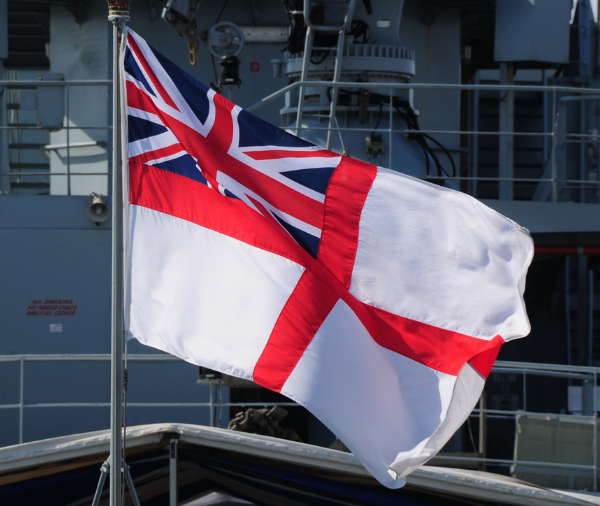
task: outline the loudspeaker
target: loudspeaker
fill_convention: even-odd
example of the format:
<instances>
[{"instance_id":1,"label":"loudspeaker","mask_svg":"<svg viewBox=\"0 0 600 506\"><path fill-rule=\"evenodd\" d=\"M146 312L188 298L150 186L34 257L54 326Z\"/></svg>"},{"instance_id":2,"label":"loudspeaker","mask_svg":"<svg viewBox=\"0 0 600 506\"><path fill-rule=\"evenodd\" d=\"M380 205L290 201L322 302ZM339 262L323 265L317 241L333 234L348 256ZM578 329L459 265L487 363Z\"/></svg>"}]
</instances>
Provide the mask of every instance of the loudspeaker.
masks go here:
<instances>
[{"instance_id":1,"label":"loudspeaker","mask_svg":"<svg viewBox=\"0 0 600 506\"><path fill-rule=\"evenodd\" d=\"M89 197L90 205L87 212L89 218L93 221L98 225L108 219L110 212L103 195L92 192Z\"/></svg>"}]
</instances>

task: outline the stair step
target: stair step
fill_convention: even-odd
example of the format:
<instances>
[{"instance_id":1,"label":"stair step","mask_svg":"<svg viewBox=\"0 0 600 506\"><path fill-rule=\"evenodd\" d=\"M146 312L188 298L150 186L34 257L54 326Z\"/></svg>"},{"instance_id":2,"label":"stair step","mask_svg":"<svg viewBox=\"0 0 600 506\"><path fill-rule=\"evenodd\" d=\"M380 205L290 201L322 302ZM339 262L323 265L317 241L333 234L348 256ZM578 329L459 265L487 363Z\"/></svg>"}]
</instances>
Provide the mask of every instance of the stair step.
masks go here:
<instances>
[{"instance_id":1,"label":"stair step","mask_svg":"<svg viewBox=\"0 0 600 506\"><path fill-rule=\"evenodd\" d=\"M19 182L11 182L11 190L20 188L27 189L43 189L48 190L49 188L49 183L45 183L41 182L37 183Z\"/></svg>"},{"instance_id":2,"label":"stair step","mask_svg":"<svg viewBox=\"0 0 600 506\"><path fill-rule=\"evenodd\" d=\"M50 163L13 163L9 165L9 171L18 170L50 170Z\"/></svg>"},{"instance_id":3,"label":"stair step","mask_svg":"<svg viewBox=\"0 0 600 506\"><path fill-rule=\"evenodd\" d=\"M38 150L47 144L41 143L43 144L35 143L10 143L9 145L9 149L20 150Z\"/></svg>"}]
</instances>

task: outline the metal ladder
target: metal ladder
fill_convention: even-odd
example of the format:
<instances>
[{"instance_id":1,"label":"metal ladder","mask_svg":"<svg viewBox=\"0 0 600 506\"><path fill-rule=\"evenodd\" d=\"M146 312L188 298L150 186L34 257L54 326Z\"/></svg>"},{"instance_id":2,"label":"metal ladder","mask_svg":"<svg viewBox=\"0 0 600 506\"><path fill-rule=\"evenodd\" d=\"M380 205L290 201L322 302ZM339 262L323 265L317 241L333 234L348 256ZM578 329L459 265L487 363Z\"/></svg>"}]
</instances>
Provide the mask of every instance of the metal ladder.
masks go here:
<instances>
[{"instance_id":1,"label":"metal ladder","mask_svg":"<svg viewBox=\"0 0 600 506\"><path fill-rule=\"evenodd\" d=\"M303 7L304 20L307 27L301 75L301 85L299 89L299 96L296 123L296 135L299 135L301 126L305 99L304 94L304 85L307 81L309 65L313 48L315 32L338 32L338 42L336 50L336 57L333 80L333 84L339 82L342 66L342 59L345 40L345 32L346 28L352 20L357 0L347 0L348 8L343 23L339 26L323 26L313 24L310 20L311 0L304 0L304 9ZM336 118L336 114L338 91L338 87L333 87L330 108L326 147L327 149L331 149L331 138L333 123Z\"/></svg>"},{"instance_id":2,"label":"metal ladder","mask_svg":"<svg viewBox=\"0 0 600 506\"><path fill-rule=\"evenodd\" d=\"M6 169L9 174L8 180L3 180L8 176L2 176L3 181L0 182L0 189L8 193L15 194L25 193L48 194L50 189L50 163L42 154L41 149L47 144L47 140L41 141L39 137L46 138L49 134L35 130L38 124L31 121L31 110L23 110L21 103L21 91L33 92L24 87L11 86L5 90L6 97L4 105L6 110L6 126L11 127L7 132L7 142L5 146L8 164ZM18 81L19 75L18 70L6 71L8 79ZM39 174L47 172L49 176L30 176L31 172ZM23 121L23 115L27 116L29 112L30 122Z\"/></svg>"}]
</instances>

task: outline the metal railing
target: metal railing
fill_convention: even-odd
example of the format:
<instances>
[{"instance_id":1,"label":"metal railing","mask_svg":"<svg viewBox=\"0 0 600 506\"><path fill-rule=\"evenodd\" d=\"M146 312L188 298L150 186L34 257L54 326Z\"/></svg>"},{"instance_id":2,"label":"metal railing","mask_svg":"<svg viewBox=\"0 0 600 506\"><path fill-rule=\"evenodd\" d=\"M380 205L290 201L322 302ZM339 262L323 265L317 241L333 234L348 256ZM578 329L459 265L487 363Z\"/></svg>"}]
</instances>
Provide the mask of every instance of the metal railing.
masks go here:
<instances>
[{"instance_id":1,"label":"metal railing","mask_svg":"<svg viewBox=\"0 0 600 506\"><path fill-rule=\"evenodd\" d=\"M109 133L112 129L112 125L100 125L72 124L72 93L73 88L107 87L106 103L103 109L110 112L110 95L109 90L112 86L112 80L0 80L0 89L5 89L2 109L6 111L6 123L0 125L0 132L2 143L0 147L0 161L5 169L0 171L0 178L9 178L10 182L35 181L48 178L48 190L50 186L50 178L66 178L66 195L72 195L72 177L77 176L95 177L102 176L110 178L110 171L108 149L106 149L107 169L99 172L87 171L73 171L72 151L95 146L107 148L110 141ZM64 115L63 125L49 127L40 122L22 124L18 120L21 111L19 95L20 91L30 92L49 87L59 87L64 89ZM59 132L64 131L65 141L59 145L48 144L37 146L40 151L47 153L54 150L65 149L64 170L53 171L51 167L47 170L34 170L43 164L19 163L23 150L31 150L37 148L33 143L21 142L22 132ZM88 131L106 131L106 141L96 142L72 142L73 133ZM10 151L16 152L16 163L12 163L13 169L11 168ZM24 112L31 114L42 106L38 103L37 109L29 109ZM8 133L11 137L4 137L3 133ZM34 166L33 170L29 169L28 165ZM0 184L0 190L6 185Z\"/></svg>"},{"instance_id":2,"label":"metal railing","mask_svg":"<svg viewBox=\"0 0 600 506\"><path fill-rule=\"evenodd\" d=\"M544 474L589 479L591 487L594 491L598 491L598 417L600 389L598 383L600 368L580 366L496 361L487 383L496 374L521 375L521 396L519 409L493 409L476 407L469 418L478 418L482 429L482 420L497 419L515 422L515 445L512 459L489 458L485 456L485 448L480 446L477 457L438 454L435 458L436 463L443 465L445 461L460 462L483 469L490 467L509 468L512 474L517 476L521 473L534 474ZM575 463L528 460L518 457L517 434L520 430L519 419L528 417L549 422L556 420L564 423L570 420L582 426L590 425L592 434L590 451L591 464L579 464ZM528 410L528 379L533 377L551 378L567 380L563 386L567 388L574 382L581 382L582 391L588 388L587 402L582 398L582 412L567 414L568 406L563 406L562 413ZM556 444L556 441L547 441L548 445ZM564 397L568 399L568 393Z\"/></svg>"},{"instance_id":3,"label":"metal railing","mask_svg":"<svg viewBox=\"0 0 600 506\"><path fill-rule=\"evenodd\" d=\"M47 408L110 408L111 404L109 399L103 402L25 402L25 389L26 363L78 363L102 362L108 364L112 361L110 354L23 354L19 355L0 355L0 364L18 363L18 402L0 404L0 414L5 410L18 410L18 443L24 442L24 424L26 411ZM214 427L216 420L215 412L219 409L234 407L265 407L273 405L272 403L260 402L246 402L240 403L224 402L218 399L214 387L220 386L220 382L216 381L199 382L199 384L209 386L209 397L207 402L149 402L127 401L127 408L204 408L209 410L209 425ZM164 354L129 354L127 358L128 363L154 363L158 364L171 363L188 364L175 356ZM276 403L280 406L297 406L297 403L291 402Z\"/></svg>"},{"instance_id":4,"label":"metal railing","mask_svg":"<svg viewBox=\"0 0 600 506\"><path fill-rule=\"evenodd\" d=\"M495 365L490 376L501 374L521 375L522 379L521 405L514 409L474 409L470 416L484 422L495 419L512 420L516 423L520 417L532 416L549 418L556 417L590 425L593 433L590 450L592 453L591 464L528 460L521 458L515 453L512 459L489 458L485 456L485 446L481 448L477 457L437 454L434 463L443 466L445 461L453 465L462 462L467 466L480 468L491 467L500 467L509 468L514 474L532 468L538 472L586 478L590 480L590 486L597 491L598 467L597 455L598 447L597 427L598 423L598 412L597 397L600 393L597 380L600 373L600 368L545 364L505 362L498 361ZM0 356L0 364L17 363L19 380L18 402L0 404L0 415L7 410L18 410L19 442L26 440L24 433L24 422L26 414L42 408L110 408L110 402L26 402L26 380L27 364L44 362L49 363L103 362L109 364L110 354L65 354L63 355L16 355ZM569 415L530 410L528 404L528 378L537 377L565 379L564 388L574 382L580 382L590 388L591 404L583 408L588 414ZM126 404L130 408L196 408L209 410L209 425L215 425L217 409L236 407L298 406L292 402L269 403L263 402L225 402L215 393L214 384L209 383L209 394L207 402L143 402L131 401ZM137 363L185 363L176 357L162 354L130 354L127 361Z\"/></svg>"},{"instance_id":5,"label":"metal railing","mask_svg":"<svg viewBox=\"0 0 600 506\"><path fill-rule=\"evenodd\" d=\"M300 90L333 89L337 90L365 88L389 97L384 108L387 126L374 128L370 125L360 126L345 126L336 120L317 125L289 127L298 134L308 130L326 133L330 138L333 131L343 141L344 132L376 133L387 135L390 139L396 135L409 135L414 132L393 119L396 114L392 101L399 93L436 92L472 92L480 95L485 92L501 94L510 91L526 93L542 93L546 98L544 103L551 104L544 109L545 125L538 131L510 131L480 130L476 120L470 129L420 129L420 133L435 136L443 143L446 136L460 136L468 139L469 147L454 148L450 150L455 155L467 154L466 170L459 174L428 175L428 179L452 181L457 184L463 183L469 186L468 192L479 198L477 186L483 183L500 185L529 184L546 185L537 200L559 201L571 190L579 192L581 201L586 191L597 192L600 188L600 176L593 180L586 176L584 168L585 148L592 147L599 152L600 131L566 131L567 104L584 104L590 101L600 101L600 89L557 86L472 84L366 83L317 81L306 81L293 83L264 98L246 109L254 111L288 94L296 93ZM0 86L13 91L38 89L42 87L60 87L64 88L65 119L63 127L65 142L49 144L42 151L48 152L59 149L66 151L63 171L37 171L27 170L0 172L0 178L31 177L66 178L66 194L72 194L72 178L76 176L105 177L110 178L108 152L106 156L107 171L95 172L73 171L73 151L92 145L72 140L74 132L101 130L108 132L113 128L109 125L73 125L71 120L73 115L71 94L74 88L112 87L112 81L105 80L41 81L29 80L1 80ZM535 138L540 140L543 147L540 177L523 177L507 176L499 170L498 176L481 175L478 147L484 137L498 138L506 136L517 138ZM558 159L564 156L564 148L569 145L580 145L579 173L575 178L559 168L567 166L567 162ZM0 125L0 133L9 132L44 131L43 125L5 125ZM315 117L329 118L329 108L321 105L304 105L303 114L311 114ZM380 159L381 165L393 167L397 154L393 142L389 142L384 159ZM339 105L336 109L341 117L353 108ZM110 93L107 93L106 112L110 110ZM8 151L8 142L4 142L1 151ZM107 151L111 148L107 139ZM293 112L293 107L287 109Z\"/></svg>"},{"instance_id":6,"label":"metal railing","mask_svg":"<svg viewBox=\"0 0 600 506\"><path fill-rule=\"evenodd\" d=\"M288 99L289 106L285 110L298 116L312 113L313 117L325 120L329 119L328 109L322 104L306 106L306 101L301 99L306 89L317 90L348 89L352 91L363 89L378 92L387 97L385 112L388 118L386 127L360 126L340 126L338 121L329 124L304 126L296 125L287 128L298 135L305 131L327 132L329 138L332 130L340 137L340 143L344 146L342 135L346 132L375 133L388 135L391 140L393 135L411 135L416 131L407 128L394 121L395 112L393 103L399 92L438 91L452 91L480 93L493 92L500 94L509 92L540 93L549 98L551 106L550 118L539 131L521 131L479 130L477 121L473 121L474 129L445 130L421 128L418 133L439 136L466 136L471 142L468 175L450 175L428 176L427 179L470 183L469 193L477 197L477 183L513 184L518 183L547 183L550 189L548 199L554 202L560 201L560 192L570 188L581 190L600 190L600 180L583 177L582 173L577 177L568 177L559 175L558 151L569 144L594 145L600 144L600 135L598 131L590 133L566 131L567 104L577 102L600 101L600 89L557 86L527 85L457 84L407 83L370 83L315 81L294 82L265 97L245 110L256 111L268 104L286 95L293 97L295 93L300 93L299 107L292 106L294 99ZM539 166L543 172L540 177L507 177L500 174L496 177L479 175L476 147L479 139L485 137L507 137L519 138L537 138L543 140L542 156L544 160ZM393 143L389 142L386 160L380 164L393 169L395 155ZM345 110L356 112L357 106L337 106L338 115L343 115ZM465 151L461 147L453 151Z\"/></svg>"}]
</instances>

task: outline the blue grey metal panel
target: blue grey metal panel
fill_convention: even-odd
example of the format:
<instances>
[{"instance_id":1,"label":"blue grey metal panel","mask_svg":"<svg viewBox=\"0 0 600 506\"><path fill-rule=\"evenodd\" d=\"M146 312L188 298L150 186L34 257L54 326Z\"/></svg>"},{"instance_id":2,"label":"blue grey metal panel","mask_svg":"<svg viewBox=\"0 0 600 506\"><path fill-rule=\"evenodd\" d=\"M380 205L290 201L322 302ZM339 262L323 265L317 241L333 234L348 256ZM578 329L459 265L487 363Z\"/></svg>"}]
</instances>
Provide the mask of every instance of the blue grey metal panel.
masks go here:
<instances>
[{"instance_id":1,"label":"blue grey metal panel","mask_svg":"<svg viewBox=\"0 0 600 506\"><path fill-rule=\"evenodd\" d=\"M110 220L97 226L87 217L88 197L44 196L0 196L0 277L2 284L0 297L0 355L31 354L90 354L110 352L110 279L111 241ZM25 362L23 389L23 441L108 428L109 420L110 386L109 362L76 361L72 362ZM209 402L209 387L197 385L198 367L182 362L160 363L129 363L129 403L180 403ZM209 424L209 409L201 407L132 407L128 411L128 424L174 421ZM0 405L18 405L20 398L20 362L0 363ZM0 409L0 446L19 443L19 408ZM132 341L129 346L130 353L161 353ZM85 407L35 407L41 403L86 403ZM224 422L228 421L228 409L222 416ZM223 401L229 401L226 390Z\"/></svg>"},{"instance_id":2,"label":"blue grey metal panel","mask_svg":"<svg viewBox=\"0 0 600 506\"><path fill-rule=\"evenodd\" d=\"M502 0L496 2L495 49L495 61L507 62L512 61L530 61L564 63L569 63L569 35L572 0L544 0L540 1L524 0Z\"/></svg>"},{"instance_id":3,"label":"blue grey metal panel","mask_svg":"<svg viewBox=\"0 0 600 506\"><path fill-rule=\"evenodd\" d=\"M2 195L0 199L0 231L7 230L57 230L61 229L72 230L81 230L106 231L110 230L110 220L97 226L87 217L87 210L89 206L89 196L44 196L22 195L18 196ZM110 206L110 199L107 200Z\"/></svg>"},{"instance_id":4,"label":"blue grey metal panel","mask_svg":"<svg viewBox=\"0 0 600 506\"><path fill-rule=\"evenodd\" d=\"M213 69L213 57L204 43L200 44L197 55L197 63L194 67L189 64L188 40L179 36L176 31L160 18L152 20L148 14L148 6L143 2L133 2L129 26L160 52L195 78L207 85L218 82ZM273 79L273 71L271 60L280 58L286 43L277 44L246 44L239 57L241 61L240 70L241 88L233 87L224 91L224 95L243 108L255 103L265 96L286 85L285 79ZM230 21L241 26L246 25L289 26L289 20L280 0L266 0L259 3L243 1L228 2L219 21ZM197 15L198 30L207 30L216 23L225 2L202 2ZM277 102L255 111L257 115L275 125L281 124L278 108L282 106L282 102ZM217 76L220 72L218 58L214 58Z\"/></svg>"},{"instance_id":5,"label":"blue grey metal panel","mask_svg":"<svg viewBox=\"0 0 600 506\"><path fill-rule=\"evenodd\" d=\"M76 230L26 230L0 230L0 271L3 281L3 289L0 298L3 312L7 317L1 333L9 339L0 339L0 354L33 353L109 353L110 276L110 232L103 230L96 231Z\"/></svg>"},{"instance_id":6,"label":"blue grey metal panel","mask_svg":"<svg viewBox=\"0 0 600 506\"><path fill-rule=\"evenodd\" d=\"M0 59L8 59L8 23L7 4L7 0L0 0Z\"/></svg>"},{"instance_id":7,"label":"blue grey metal panel","mask_svg":"<svg viewBox=\"0 0 600 506\"><path fill-rule=\"evenodd\" d=\"M482 200L485 204L527 228L531 233L590 232L600 232L600 214L598 204L576 204L569 202L541 202L489 200Z\"/></svg>"},{"instance_id":8,"label":"blue grey metal panel","mask_svg":"<svg viewBox=\"0 0 600 506\"><path fill-rule=\"evenodd\" d=\"M3 218L0 228L0 275L3 281L3 289L0 295L0 311L3 323L0 333L0 354L39 353L109 353L110 277L110 230L107 225L97 226L87 217L87 197L74 198L41 196L1 196L0 201L0 214Z\"/></svg>"}]
</instances>

